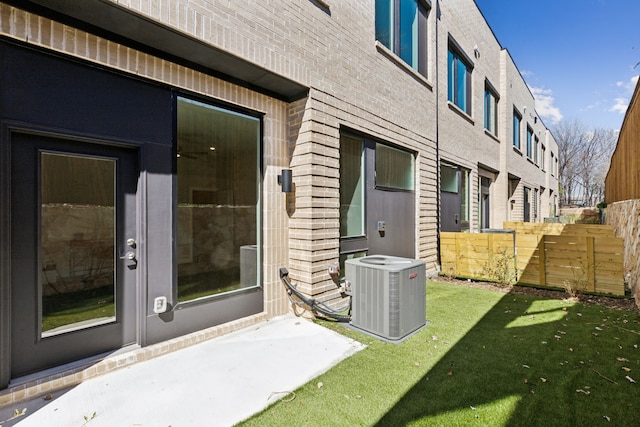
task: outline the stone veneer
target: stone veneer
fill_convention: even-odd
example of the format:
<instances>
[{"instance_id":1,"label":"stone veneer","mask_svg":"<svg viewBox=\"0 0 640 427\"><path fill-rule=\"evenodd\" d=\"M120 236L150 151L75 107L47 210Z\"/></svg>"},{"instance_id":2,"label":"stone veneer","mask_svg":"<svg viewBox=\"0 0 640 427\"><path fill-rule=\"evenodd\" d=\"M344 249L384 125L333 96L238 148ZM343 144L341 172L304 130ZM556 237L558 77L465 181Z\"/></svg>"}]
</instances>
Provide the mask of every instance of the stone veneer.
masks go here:
<instances>
[{"instance_id":1,"label":"stone veneer","mask_svg":"<svg viewBox=\"0 0 640 427\"><path fill-rule=\"evenodd\" d=\"M640 308L640 286L638 286L640 279L640 199L636 199L612 203L606 208L605 223L613 226L615 235L624 239L624 272L625 282L630 289L636 301L636 305Z\"/></svg>"}]
</instances>

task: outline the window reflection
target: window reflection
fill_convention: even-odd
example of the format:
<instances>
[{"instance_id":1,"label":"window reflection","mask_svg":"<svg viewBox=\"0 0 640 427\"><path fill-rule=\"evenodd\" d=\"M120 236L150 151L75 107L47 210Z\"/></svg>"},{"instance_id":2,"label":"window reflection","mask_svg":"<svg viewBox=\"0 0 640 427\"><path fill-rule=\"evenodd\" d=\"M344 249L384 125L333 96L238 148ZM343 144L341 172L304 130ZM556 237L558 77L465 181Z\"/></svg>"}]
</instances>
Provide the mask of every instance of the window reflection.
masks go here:
<instances>
[{"instance_id":1,"label":"window reflection","mask_svg":"<svg viewBox=\"0 0 640 427\"><path fill-rule=\"evenodd\" d=\"M178 301L186 301L259 285L260 270L258 262L260 258L259 225L259 162L260 120L187 99L178 98L177 158L177 243Z\"/></svg>"},{"instance_id":2,"label":"window reflection","mask_svg":"<svg viewBox=\"0 0 640 427\"><path fill-rule=\"evenodd\" d=\"M40 214L40 249L42 262L41 283L41 328L43 337L115 321L114 241L115 237L115 160L83 157L43 152L40 158L41 177L40 190L41 203Z\"/></svg>"}]
</instances>

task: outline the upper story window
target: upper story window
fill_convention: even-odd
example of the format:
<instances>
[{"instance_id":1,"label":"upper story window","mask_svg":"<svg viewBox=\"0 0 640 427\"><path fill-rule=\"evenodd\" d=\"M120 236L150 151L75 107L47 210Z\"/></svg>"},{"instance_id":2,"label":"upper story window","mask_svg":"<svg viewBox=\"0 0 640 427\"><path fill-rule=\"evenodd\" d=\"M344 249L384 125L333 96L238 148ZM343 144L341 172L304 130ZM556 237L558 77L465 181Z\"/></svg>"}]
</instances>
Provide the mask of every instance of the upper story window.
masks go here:
<instances>
[{"instance_id":1,"label":"upper story window","mask_svg":"<svg viewBox=\"0 0 640 427\"><path fill-rule=\"evenodd\" d=\"M513 116L513 146L520 150L521 146L520 140L521 130L521 125L522 117L514 107Z\"/></svg>"},{"instance_id":2,"label":"upper story window","mask_svg":"<svg viewBox=\"0 0 640 427\"><path fill-rule=\"evenodd\" d=\"M499 98L496 91L488 81L485 82L484 105L484 125L485 129L495 136L497 136L498 120L498 116L497 112L498 106L498 100Z\"/></svg>"},{"instance_id":3,"label":"upper story window","mask_svg":"<svg viewBox=\"0 0 640 427\"><path fill-rule=\"evenodd\" d=\"M376 0L375 21L376 39L404 61L412 68L422 75L427 77L427 25L428 5L421 0Z\"/></svg>"},{"instance_id":4,"label":"upper story window","mask_svg":"<svg viewBox=\"0 0 640 427\"><path fill-rule=\"evenodd\" d=\"M448 100L454 104L467 114L471 116L471 78L472 66L470 61L464 57L462 53L454 46L450 42L448 53Z\"/></svg>"},{"instance_id":5,"label":"upper story window","mask_svg":"<svg viewBox=\"0 0 640 427\"><path fill-rule=\"evenodd\" d=\"M555 176L554 163L554 157L555 157L553 152L550 152L550 172L552 176Z\"/></svg>"},{"instance_id":6,"label":"upper story window","mask_svg":"<svg viewBox=\"0 0 640 427\"><path fill-rule=\"evenodd\" d=\"M533 159L534 163L538 164L538 154L539 138L536 136L535 135L533 142L533 146L532 151Z\"/></svg>"},{"instance_id":7,"label":"upper story window","mask_svg":"<svg viewBox=\"0 0 640 427\"><path fill-rule=\"evenodd\" d=\"M526 154L528 158L532 158L533 135L533 130L528 126L527 125L526 145Z\"/></svg>"}]
</instances>

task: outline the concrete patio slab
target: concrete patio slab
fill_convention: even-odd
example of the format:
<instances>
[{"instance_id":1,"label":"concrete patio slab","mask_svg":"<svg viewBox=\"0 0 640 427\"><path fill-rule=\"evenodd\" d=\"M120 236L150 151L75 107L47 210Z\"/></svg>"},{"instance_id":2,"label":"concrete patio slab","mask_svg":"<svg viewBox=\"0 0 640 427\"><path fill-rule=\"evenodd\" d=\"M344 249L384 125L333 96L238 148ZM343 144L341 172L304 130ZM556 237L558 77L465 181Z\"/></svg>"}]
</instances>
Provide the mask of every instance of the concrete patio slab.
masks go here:
<instances>
[{"instance_id":1,"label":"concrete patio slab","mask_svg":"<svg viewBox=\"0 0 640 427\"><path fill-rule=\"evenodd\" d=\"M288 315L143 362L88 380L70 389L56 393L50 401L40 398L0 410L0 422L11 417L15 410L21 411L26 408L25 415L4 423L3 427L13 425L22 426L103 426L231 426L253 415L297 388L363 348L362 344L309 321Z\"/></svg>"}]
</instances>

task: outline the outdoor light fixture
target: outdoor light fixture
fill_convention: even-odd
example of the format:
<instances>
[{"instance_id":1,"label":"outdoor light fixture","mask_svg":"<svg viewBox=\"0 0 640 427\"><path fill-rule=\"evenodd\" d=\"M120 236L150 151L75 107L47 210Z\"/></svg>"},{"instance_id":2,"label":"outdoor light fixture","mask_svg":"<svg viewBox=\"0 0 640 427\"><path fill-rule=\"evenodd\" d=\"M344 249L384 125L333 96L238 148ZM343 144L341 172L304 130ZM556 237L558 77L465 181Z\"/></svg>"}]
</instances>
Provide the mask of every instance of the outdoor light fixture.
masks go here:
<instances>
[{"instance_id":1,"label":"outdoor light fixture","mask_svg":"<svg viewBox=\"0 0 640 427\"><path fill-rule=\"evenodd\" d=\"M282 175L278 175L278 183L279 185L280 183L282 192L289 193L293 191L292 176L292 170L290 169L282 169L281 174Z\"/></svg>"}]
</instances>

